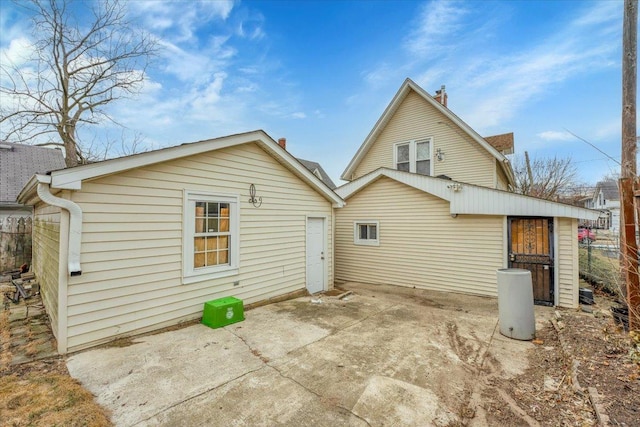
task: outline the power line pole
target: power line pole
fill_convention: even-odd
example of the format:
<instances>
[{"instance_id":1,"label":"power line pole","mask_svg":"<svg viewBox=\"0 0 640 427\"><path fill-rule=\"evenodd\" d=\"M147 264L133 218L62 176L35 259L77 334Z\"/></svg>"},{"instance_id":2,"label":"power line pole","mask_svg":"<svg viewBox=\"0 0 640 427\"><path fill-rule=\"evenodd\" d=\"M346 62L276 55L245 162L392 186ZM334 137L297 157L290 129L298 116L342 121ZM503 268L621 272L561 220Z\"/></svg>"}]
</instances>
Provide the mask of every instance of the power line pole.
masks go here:
<instances>
[{"instance_id":1,"label":"power line pole","mask_svg":"<svg viewBox=\"0 0 640 427\"><path fill-rule=\"evenodd\" d=\"M629 311L629 324L630 330L640 330L640 281L638 275L638 251L636 237L636 216L635 201L637 185L636 156L636 100L637 78L637 15L638 0L624 0L623 35L622 70L622 153L620 186L621 200L621 222L622 240L621 255L622 261L621 266L626 283L627 304Z\"/></svg>"},{"instance_id":2,"label":"power line pole","mask_svg":"<svg viewBox=\"0 0 640 427\"><path fill-rule=\"evenodd\" d=\"M529 156L527 151L525 151L525 158L527 173L529 184L527 195L534 195L533 188L534 184L534 180L532 170L531 168Z\"/></svg>"}]
</instances>

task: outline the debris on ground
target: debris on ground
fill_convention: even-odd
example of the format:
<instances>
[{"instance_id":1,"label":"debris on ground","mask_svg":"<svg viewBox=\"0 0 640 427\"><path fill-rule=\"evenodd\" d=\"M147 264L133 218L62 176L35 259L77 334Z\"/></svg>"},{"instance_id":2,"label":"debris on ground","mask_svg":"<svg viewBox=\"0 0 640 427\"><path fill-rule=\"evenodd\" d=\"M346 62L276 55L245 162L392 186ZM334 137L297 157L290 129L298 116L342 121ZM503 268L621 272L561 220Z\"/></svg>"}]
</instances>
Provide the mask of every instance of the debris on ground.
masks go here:
<instances>
[{"instance_id":1,"label":"debris on ground","mask_svg":"<svg viewBox=\"0 0 640 427\"><path fill-rule=\"evenodd\" d=\"M2 289L5 302L0 312L0 409L2 425L21 426L33 425L38 426L60 425L69 426L111 426L107 412L94 402L94 396L68 375L64 357L57 355L55 343L33 273L25 274L19 271L12 274L2 274ZM18 284L24 292L19 291L15 283L19 280ZM23 277L14 278L17 273Z\"/></svg>"},{"instance_id":2,"label":"debris on ground","mask_svg":"<svg viewBox=\"0 0 640 427\"><path fill-rule=\"evenodd\" d=\"M492 377L482 393L482 407L489 425L503 425L578 426L605 425L634 426L640 419L640 331L625 332L623 326L615 322L610 308L617 305L615 298L596 289L594 302L589 313L579 310L557 310L549 325L536 331L535 345L528 353L529 366L523 374L509 380Z\"/></svg>"}]
</instances>

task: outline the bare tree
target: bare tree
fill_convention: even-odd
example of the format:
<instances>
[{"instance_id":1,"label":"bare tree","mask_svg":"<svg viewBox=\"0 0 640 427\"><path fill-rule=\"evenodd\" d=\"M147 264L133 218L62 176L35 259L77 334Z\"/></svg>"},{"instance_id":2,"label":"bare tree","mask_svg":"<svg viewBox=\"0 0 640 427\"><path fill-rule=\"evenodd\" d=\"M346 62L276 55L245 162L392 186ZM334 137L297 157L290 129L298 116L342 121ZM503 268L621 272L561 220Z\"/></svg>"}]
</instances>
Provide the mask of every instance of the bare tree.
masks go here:
<instances>
[{"instance_id":1,"label":"bare tree","mask_svg":"<svg viewBox=\"0 0 640 427\"><path fill-rule=\"evenodd\" d=\"M94 125L108 121L115 122L104 109L107 105L123 97L134 94L141 88L149 61L156 51L157 42L147 34L138 31L126 20L124 5L117 0L103 0L93 3L89 20L84 14L81 18L73 12L88 12L80 9L89 3L77 2L71 10L72 0L32 0L25 6L33 16L34 42L31 47L32 56L18 60L2 57L0 63L0 130L0 139L63 146L68 167L86 162L88 157L78 138L79 126Z\"/></svg>"},{"instance_id":2,"label":"bare tree","mask_svg":"<svg viewBox=\"0 0 640 427\"><path fill-rule=\"evenodd\" d=\"M569 191L576 186L577 170L570 157L564 158L555 157L551 158L537 158L530 162L528 154L523 158L516 158L513 163L514 171L516 182L516 192L523 194L545 199L550 200L558 200Z\"/></svg>"}]
</instances>

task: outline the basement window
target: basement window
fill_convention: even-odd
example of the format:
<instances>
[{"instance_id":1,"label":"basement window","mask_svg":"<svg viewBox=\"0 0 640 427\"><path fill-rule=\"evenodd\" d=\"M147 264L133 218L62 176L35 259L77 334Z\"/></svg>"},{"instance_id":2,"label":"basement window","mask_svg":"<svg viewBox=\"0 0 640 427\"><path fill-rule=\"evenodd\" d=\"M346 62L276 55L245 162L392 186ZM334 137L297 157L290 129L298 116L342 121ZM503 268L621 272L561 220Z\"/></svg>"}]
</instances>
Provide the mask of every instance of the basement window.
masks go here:
<instances>
[{"instance_id":1,"label":"basement window","mask_svg":"<svg viewBox=\"0 0 640 427\"><path fill-rule=\"evenodd\" d=\"M379 246L379 221L354 221L354 244L359 245L364 245Z\"/></svg>"},{"instance_id":2,"label":"basement window","mask_svg":"<svg viewBox=\"0 0 640 427\"><path fill-rule=\"evenodd\" d=\"M185 194L183 222L183 283L192 283L204 280L238 274L239 244L238 224L239 220L238 197L212 194L203 192L193 192L187 191Z\"/></svg>"}]
</instances>

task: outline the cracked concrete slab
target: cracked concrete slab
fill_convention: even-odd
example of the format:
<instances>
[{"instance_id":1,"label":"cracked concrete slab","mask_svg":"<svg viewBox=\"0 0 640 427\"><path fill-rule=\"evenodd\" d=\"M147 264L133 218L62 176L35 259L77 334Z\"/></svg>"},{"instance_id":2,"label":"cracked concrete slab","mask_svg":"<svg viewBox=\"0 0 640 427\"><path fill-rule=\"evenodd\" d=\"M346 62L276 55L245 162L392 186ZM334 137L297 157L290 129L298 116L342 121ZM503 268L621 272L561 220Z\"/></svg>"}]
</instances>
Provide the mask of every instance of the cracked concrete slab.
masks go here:
<instances>
[{"instance_id":1,"label":"cracked concrete slab","mask_svg":"<svg viewBox=\"0 0 640 427\"><path fill-rule=\"evenodd\" d=\"M98 397L97 401L111 411L113 421L117 426L152 425L238 425L242 426L265 425L444 425L461 421L482 383L481 379L488 365L491 375L512 375L526 365L525 350L534 344L500 337L497 328L497 300L388 286L349 283L343 286L355 293L346 301L324 296L322 304L312 304L309 298L300 298L248 310L245 321L214 330L201 325L134 339L134 344L124 348L101 348L74 355L68 359L69 372Z\"/></svg>"},{"instance_id":2,"label":"cracked concrete slab","mask_svg":"<svg viewBox=\"0 0 640 427\"><path fill-rule=\"evenodd\" d=\"M285 425L298 426L302 425L329 426L343 425L362 426L367 424L348 411L335 405L331 400L321 398L292 381L280 375L276 369L266 366L254 373L203 394L189 401L180 403L169 411L162 412L138 425L143 426L154 426L158 425L190 427L196 425L244 425L248 426L265 425Z\"/></svg>"},{"instance_id":3,"label":"cracked concrete slab","mask_svg":"<svg viewBox=\"0 0 640 427\"><path fill-rule=\"evenodd\" d=\"M445 426L460 422L459 417L442 404L437 394L431 390L391 378L378 376L373 376L353 409L354 413L358 414L371 425L383 425L396 426L400 425L435 426Z\"/></svg>"}]
</instances>

